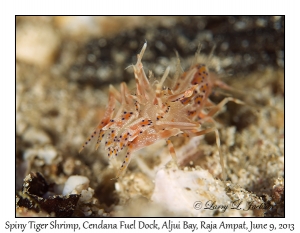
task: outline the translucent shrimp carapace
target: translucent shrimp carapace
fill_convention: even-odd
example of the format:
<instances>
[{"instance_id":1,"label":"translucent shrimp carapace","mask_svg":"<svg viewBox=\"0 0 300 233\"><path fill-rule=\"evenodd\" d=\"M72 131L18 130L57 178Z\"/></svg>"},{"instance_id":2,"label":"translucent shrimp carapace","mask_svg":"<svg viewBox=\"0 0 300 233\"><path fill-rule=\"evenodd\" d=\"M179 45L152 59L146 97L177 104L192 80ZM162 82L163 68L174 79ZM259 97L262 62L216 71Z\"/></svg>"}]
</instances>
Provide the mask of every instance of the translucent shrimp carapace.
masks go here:
<instances>
[{"instance_id":1,"label":"translucent shrimp carapace","mask_svg":"<svg viewBox=\"0 0 300 233\"><path fill-rule=\"evenodd\" d=\"M130 93L125 83L121 83L120 88L120 92L110 85L109 90L109 101L103 118L90 136L82 146L79 152L81 152L85 147L93 138L97 137L96 149L98 149L101 141L105 138L105 149L109 158L117 156L120 151L125 150L125 158L117 174L117 178L121 177L124 173L131 159L133 152L150 145L161 139L166 140L172 158L176 161L176 156L174 148L169 138L178 135L189 136L189 137L202 135L212 131L216 133L217 146L220 146L218 130L214 127L204 129L200 126L207 121L213 123L213 116L227 101L238 101L232 98L226 98L220 103L215 105L208 99L213 87L221 82L214 82L210 77L207 66L203 64L194 64L186 71L181 73L179 68L172 81L173 85L167 89L163 86L165 81L169 74L169 68L167 68L162 78L154 83L150 83L143 69L142 58L147 46L146 42L141 51L137 56L137 62L133 67L136 85L136 93ZM223 169L223 179L225 178L223 158L220 153L222 171ZM180 62L177 58L177 67L180 67ZM115 107L118 102L118 108Z\"/></svg>"}]
</instances>

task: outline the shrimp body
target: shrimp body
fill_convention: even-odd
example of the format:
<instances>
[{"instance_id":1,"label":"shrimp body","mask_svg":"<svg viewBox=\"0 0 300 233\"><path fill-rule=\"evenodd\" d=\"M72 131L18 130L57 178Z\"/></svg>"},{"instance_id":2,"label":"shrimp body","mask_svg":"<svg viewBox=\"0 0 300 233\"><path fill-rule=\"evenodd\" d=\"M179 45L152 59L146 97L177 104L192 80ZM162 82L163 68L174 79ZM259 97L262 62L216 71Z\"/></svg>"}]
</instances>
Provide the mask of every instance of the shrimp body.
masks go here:
<instances>
[{"instance_id":1,"label":"shrimp body","mask_svg":"<svg viewBox=\"0 0 300 233\"><path fill-rule=\"evenodd\" d=\"M142 58L148 44L145 43L141 51L137 56L137 63L133 66L136 85L136 91L134 94L130 93L125 82L121 83L120 88L120 92L110 85L109 90L109 100L106 111L103 118L91 135L82 146L79 152L81 152L90 141L97 136L96 150L105 137L105 149L109 158L117 156L120 151L126 150L125 158L117 174L117 178L121 177L124 173L132 157L132 153L140 149L151 145L157 141L164 139L167 143L172 157L176 162L176 156L174 148L169 138L177 135L194 136L198 136L212 131L216 132L217 140L219 140L218 134L216 128L201 129L201 125L206 121L212 121L212 114L204 109L212 104L209 100L209 96L215 84L210 78L208 68L203 64L194 64L186 71L182 73L178 71L174 81L174 85L170 88L164 88L163 84L168 76L169 72L169 68L167 68L161 80L154 83L150 83L143 69ZM211 111L217 112L223 104L215 106ZM119 103L119 108L115 109L116 103ZM178 58L178 68L180 63ZM220 143L217 142L218 148Z\"/></svg>"}]
</instances>

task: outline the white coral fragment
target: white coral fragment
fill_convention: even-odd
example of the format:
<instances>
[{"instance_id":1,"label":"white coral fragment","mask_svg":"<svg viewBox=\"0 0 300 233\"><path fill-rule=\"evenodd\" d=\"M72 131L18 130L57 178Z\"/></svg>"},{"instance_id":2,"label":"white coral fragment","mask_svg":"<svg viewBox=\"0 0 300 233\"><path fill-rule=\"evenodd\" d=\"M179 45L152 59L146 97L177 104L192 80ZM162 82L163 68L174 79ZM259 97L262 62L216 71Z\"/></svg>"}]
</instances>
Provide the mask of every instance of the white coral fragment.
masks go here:
<instances>
[{"instance_id":1,"label":"white coral fragment","mask_svg":"<svg viewBox=\"0 0 300 233\"><path fill-rule=\"evenodd\" d=\"M207 170L193 169L192 171L188 169L184 171L172 168L170 169L165 168L158 171L155 180L155 188L151 199L155 202L165 207L169 211L176 213L181 213L182 216L213 216L215 212L214 210L210 210L204 209L206 203L210 201L218 204L229 205L231 201L229 197L226 194L224 186L222 182L213 178L213 177ZM202 202L202 208L198 210L194 205L198 202ZM227 212L231 211L227 209Z\"/></svg>"},{"instance_id":2,"label":"white coral fragment","mask_svg":"<svg viewBox=\"0 0 300 233\"><path fill-rule=\"evenodd\" d=\"M63 195L72 194L80 194L82 190L87 189L89 186L89 180L87 177L83 176L76 175L74 176L70 176L66 182L63 191Z\"/></svg>"}]
</instances>

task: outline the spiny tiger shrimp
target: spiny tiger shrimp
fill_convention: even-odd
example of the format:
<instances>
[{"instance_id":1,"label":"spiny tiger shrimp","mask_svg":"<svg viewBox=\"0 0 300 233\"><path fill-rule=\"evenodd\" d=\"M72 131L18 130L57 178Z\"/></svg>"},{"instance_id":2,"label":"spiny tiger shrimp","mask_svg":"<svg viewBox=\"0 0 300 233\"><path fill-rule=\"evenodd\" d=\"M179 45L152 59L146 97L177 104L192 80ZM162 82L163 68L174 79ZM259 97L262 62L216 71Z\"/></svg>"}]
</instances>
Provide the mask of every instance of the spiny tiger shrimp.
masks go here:
<instances>
[{"instance_id":1,"label":"spiny tiger shrimp","mask_svg":"<svg viewBox=\"0 0 300 233\"><path fill-rule=\"evenodd\" d=\"M120 86L120 92L111 85L109 87L109 101L103 118L90 136L82 146L79 153L85 148L92 139L97 137L96 150L97 150L106 133L105 148L108 153L108 159L118 155L122 150L126 150L125 158L117 174L116 178L123 176L134 152L138 150L151 145L157 141L162 139L166 140L167 145L173 160L177 163L176 155L174 147L169 137L180 135L188 137L193 137L203 135L211 132L215 132L217 148L218 148L222 170L222 178L225 179L225 175L224 160L220 150L220 139L218 131L215 126L208 128L203 128L202 125L207 122L214 122L213 117L228 101L233 101L239 104L243 104L243 102L231 97L224 98L219 104L215 105L209 98L215 85L224 88L229 87L219 80L211 77L205 64L198 64L194 62L188 70L184 72L182 71L178 54L177 57L176 73L173 79L173 85L169 88L164 88L164 83L169 74L169 66L165 71L160 81L150 83L149 79L152 78L152 73L147 77L143 69L142 58L147 46L147 42L145 42L140 53L137 56L137 62L133 67L136 85L136 92L133 94L129 92L127 85L123 82ZM199 55L201 49L198 49L195 56ZM115 109L117 101L119 104L119 108Z\"/></svg>"}]
</instances>

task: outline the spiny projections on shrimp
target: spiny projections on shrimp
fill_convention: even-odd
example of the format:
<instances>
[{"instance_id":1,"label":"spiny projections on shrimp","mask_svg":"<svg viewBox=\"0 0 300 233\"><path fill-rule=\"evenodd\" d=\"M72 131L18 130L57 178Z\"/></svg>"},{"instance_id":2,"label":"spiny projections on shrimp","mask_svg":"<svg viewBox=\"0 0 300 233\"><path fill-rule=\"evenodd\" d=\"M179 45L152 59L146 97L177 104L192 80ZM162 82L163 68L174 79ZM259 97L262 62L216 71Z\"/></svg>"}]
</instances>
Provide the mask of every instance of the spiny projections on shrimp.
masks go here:
<instances>
[{"instance_id":1,"label":"spiny projections on shrimp","mask_svg":"<svg viewBox=\"0 0 300 233\"><path fill-rule=\"evenodd\" d=\"M169 66L166 70L161 80L150 83L143 69L142 58L146 49L147 43L145 43L141 51L137 56L137 62L133 66L136 84L136 94L131 94L123 81L119 93L111 84L109 88L109 101L103 118L91 135L82 146L79 152L81 152L92 139L97 137L96 150L97 150L106 133L105 148L108 152L108 157L117 156L120 151L127 150L124 160L117 174L117 178L123 175L131 159L133 152L150 145L161 139L166 140L171 156L176 163L176 156L174 148L169 138L173 136L180 135L191 137L205 134L214 131L216 135L216 142L220 154L220 142L218 130L214 127L203 129L202 125L206 122L214 122L213 117L228 101L233 101L239 103L239 101L230 97L226 98L217 105L215 105L208 99L214 86L219 86L225 89L227 86L219 80L214 79L209 75L207 66L203 64L193 64L186 72L182 72L179 59L177 54L177 70L173 80L173 85L169 88L165 88L163 85L169 73ZM223 179L225 178L223 157L220 155ZM119 109L115 109L116 102L119 102ZM197 50L196 57L199 55L200 49ZM153 75L150 73L149 78Z\"/></svg>"}]
</instances>

